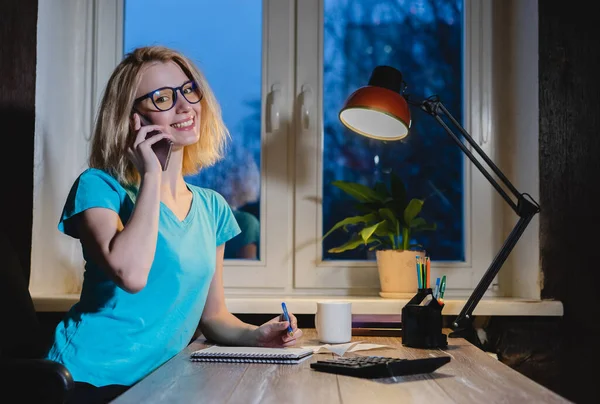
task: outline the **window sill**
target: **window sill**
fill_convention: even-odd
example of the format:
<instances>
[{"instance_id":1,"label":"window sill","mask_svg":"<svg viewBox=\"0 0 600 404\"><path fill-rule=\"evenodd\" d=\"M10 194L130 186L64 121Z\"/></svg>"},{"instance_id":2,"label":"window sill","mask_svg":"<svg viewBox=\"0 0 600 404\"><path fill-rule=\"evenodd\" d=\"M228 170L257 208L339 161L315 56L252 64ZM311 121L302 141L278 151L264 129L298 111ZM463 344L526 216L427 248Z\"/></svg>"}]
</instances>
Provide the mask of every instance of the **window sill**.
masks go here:
<instances>
[{"instance_id":1,"label":"window sill","mask_svg":"<svg viewBox=\"0 0 600 404\"><path fill-rule=\"evenodd\" d=\"M316 310L316 302L322 300L342 300L352 302L352 314L374 314L391 315L398 314L409 299L398 299L382 298L377 296L367 297L361 297L345 296L341 297L319 296L244 296L236 295L226 297L227 306L230 312L244 314L270 314L279 313L281 309L281 302L285 301L290 311L296 314L314 314ZM563 316L563 306L560 301L494 297L492 298L483 298L477 306L473 314L483 316ZM80 299L78 294L32 296L36 312L65 312ZM445 300L444 315L457 315L466 302L466 298L453 298Z\"/></svg>"}]
</instances>

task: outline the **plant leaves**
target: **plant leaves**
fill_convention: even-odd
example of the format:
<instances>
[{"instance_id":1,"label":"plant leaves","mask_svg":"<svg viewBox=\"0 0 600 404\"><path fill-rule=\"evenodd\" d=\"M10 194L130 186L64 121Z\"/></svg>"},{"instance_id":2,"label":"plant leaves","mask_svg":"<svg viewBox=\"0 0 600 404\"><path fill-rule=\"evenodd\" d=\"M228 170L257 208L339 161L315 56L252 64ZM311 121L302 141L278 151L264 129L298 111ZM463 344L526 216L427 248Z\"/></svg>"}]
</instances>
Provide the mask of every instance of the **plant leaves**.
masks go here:
<instances>
[{"instance_id":1,"label":"plant leaves","mask_svg":"<svg viewBox=\"0 0 600 404\"><path fill-rule=\"evenodd\" d=\"M386 220L382 223L384 224L379 225L373 234L377 237L381 239L382 244L385 244L389 248L394 249L396 248L397 230L390 221Z\"/></svg>"},{"instance_id":2,"label":"plant leaves","mask_svg":"<svg viewBox=\"0 0 600 404\"><path fill-rule=\"evenodd\" d=\"M360 216L355 216L344 219L338 222L324 235L322 239L324 239L331 234L335 230L348 225L353 225L363 223L367 224L374 221L378 219L376 214L371 213L366 215Z\"/></svg>"},{"instance_id":3,"label":"plant leaves","mask_svg":"<svg viewBox=\"0 0 600 404\"><path fill-rule=\"evenodd\" d=\"M385 219L390 222L392 231L395 235L397 234L398 222L398 220L392 210L388 208L383 208L378 210L379 216L384 219Z\"/></svg>"},{"instance_id":4,"label":"plant leaves","mask_svg":"<svg viewBox=\"0 0 600 404\"><path fill-rule=\"evenodd\" d=\"M353 204L355 209L360 215L347 218L337 223L323 236L323 240L334 231L340 228L352 234L351 239L342 245L327 250L331 253L338 253L354 249L363 245L370 246L370 250L385 248L400 249L408 249L412 231L433 230L437 228L436 223L428 223L422 218L418 216L424 204L424 200L418 199L408 200L405 184L394 172L390 175L390 189L382 182L377 182L372 189L359 183L344 181L334 181L332 184L359 202ZM348 228L355 225L362 225L362 229L357 233ZM410 244L410 247L423 247L419 244Z\"/></svg>"},{"instance_id":5,"label":"plant leaves","mask_svg":"<svg viewBox=\"0 0 600 404\"><path fill-rule=\"evenodd\" d=\"M411 223L411 229L417 231L436 230L437 228L437 224L435 223L427 223L424 218L418 217L413 219Z\"/></svg>"},{"instance_id":6,"label":"plant leaves","mask_svg":"<svg viewBox=\"0 0 600 404\"><path fill-rule=\"evenodd\" d=\"M391 193L394 199L405 199L406 195L406 189L404 184L402 180L396 173L392 172L390 175L390 183Z\"/></svg>"},{"instance_id":7,"label":"plant leaves","mask_svg":"<svg viewBox=\"0 0 600 404\"><path fill-rule=\"evenodd\" d=\"M437 225L436 223L432 223L430 224L425 224L418 227L413 228L414 231L433 231L437 230Z\"/></svg>"},{"instance_id":8,"label":"plant leaves","mask_svg":"<svg viewBox=\"0 0 600 404\"><path fill-rule=\"evenodd\" d=\"M404 211L404 221L407 226L411 226L412 221L420 212L424 203L423 200L415 199L411 199Z\"/></svg>"},{"instance_id":9,"label":"plant leaves","mask_svg":"<svg viewBox=\"0 0 600 404\"><path fill-rule=\"evenodd\" d=\"M387 186L382 182L377 182L374 187L373 189L378 195L381 200L385 201L391 198L391 195L387 188Z\"/></svg>"},{"instance_id":10,"label":"plant leaves","mask_svg":"<svg viewBox=\"0 0 600 404\"><path fill-rule=\"evenodd\" d=\"M357 248L358 247L365 244L364 241L360 235L356 234L357 235L354 235L352 239L351 239L345 243L337 247L332 248L327 251L330 253L339 253Z\"/></svg>"},{"instance_id":11,"label":"plant leaves","mask_svg":"<svg viewBox=\"0 0 600 404\"><path fill-rule=\"evenodd\" d=\"M375 205L371 203L362 203L358 202L353 204L354 208L360 213L365 213L363 214L371 213L373 212L372 205Z\"/></svg>"},{"instance_id":12,"label":"plant leaves","mask_svg":"<svg viewBox=\"0 0 600 404\"><path fill-rule=\"evenodd\" d=\"M374 244L367 250L372 251L373 251L377 249L379 249L377 248L383 244L380 240L377 239L373 241L376 243Z\"/></svg>"},{"instance_id":13,"label":"plant leaves","mask_svg":"<svg viewBox=\"0 0 600 404\"><path fill-rule=\"evenodd\" d=\"M413 219L410 224L411 229L419 229L420 227L427 226L427 224L424 218L420 217L417 217Z\"/></svg>"},{"instance_id":14,"label":"plant leaves","mask_svg":"<svg viewBox=\"0 0 600 404\"><path fill-rule=\"evenodd\" d=\"M391 195L394 201L394 208L398 214L402 214L405 209L406 205L406 189L404 184L400 177L396 174L392 172L390 180Z\"/></svg>"},{"instance_id":15,"label":"plant leaves","mask_svg":"<svg viewBox=\"0 0 600 404\"><path fill-rule=\"evenodd\" d=\"M360 234L365 243L366 245L373 234L377 229L379 226L386 223L386 221L384 220L373 225L365 228L361 230L359 234Z\"/></svg>"},{"instance_id":16,"label":"plant leaves","mask_svg":"<svg viewBox=\"0 0 600 404\"><path fill-rule=\"evenodd\" d=\"M393 238L394 234L395 236L394 229L388 221L383 221L377 228L374 232L375 235L381 237L387 237L392 236Z\"/></svg>"},{"instance_id":17,"label":"plant leaves","mask_svg":"<svg viewBox=\"0 0 600 404\"><path fill-rule=\"evenodd\" d=\"M376 191L364 185L358 183L343 181L337 180L339 181L333 181L331 184L335 186L344 192L361 202L382 202L385 200L380 197Z\"/></svg>"},{"instance_id":18,"label":"plant leaves","mask_svg":"<svg viewBox=\"0 0 600 404\"><path fill-rule=\"evenodd\" d=\"M379 202L368 202L366 203L362 203L364 210L365 211L369 213L377 213L379 209L383 207L384 206L383 203Z\"/></svg>"}]
</instances>

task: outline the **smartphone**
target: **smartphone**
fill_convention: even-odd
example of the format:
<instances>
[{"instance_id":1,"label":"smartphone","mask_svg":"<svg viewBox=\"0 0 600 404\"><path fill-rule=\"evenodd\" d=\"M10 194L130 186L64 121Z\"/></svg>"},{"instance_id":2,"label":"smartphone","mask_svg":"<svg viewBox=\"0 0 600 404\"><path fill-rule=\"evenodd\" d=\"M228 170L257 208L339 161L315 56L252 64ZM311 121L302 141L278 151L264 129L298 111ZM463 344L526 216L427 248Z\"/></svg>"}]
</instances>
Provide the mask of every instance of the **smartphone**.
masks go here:
<instances>
[{"instance_id":1,"label":"smartphone","mask_svg":"<svg viewBox=\"0 0 600 404\"><path fill-rule=\"evenodd\" d=\"M166 170L169 162L172 146L172 142L168 139L165 138L153 144L152 148L158 159L162 167L162 171ZM141 114L138 113L142 127L143 126L152 125L149 119ZM156 130L148 133L146 139L163 132Z\"/></svg>"}]
</instances>

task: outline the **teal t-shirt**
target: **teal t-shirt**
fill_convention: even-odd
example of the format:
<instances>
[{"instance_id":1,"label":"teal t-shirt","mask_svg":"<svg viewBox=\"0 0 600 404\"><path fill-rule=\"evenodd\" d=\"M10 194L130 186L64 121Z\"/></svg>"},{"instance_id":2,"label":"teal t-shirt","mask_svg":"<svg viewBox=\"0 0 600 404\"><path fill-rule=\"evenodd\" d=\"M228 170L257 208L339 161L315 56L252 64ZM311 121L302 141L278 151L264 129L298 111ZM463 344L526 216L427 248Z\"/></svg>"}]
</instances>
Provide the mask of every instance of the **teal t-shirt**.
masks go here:
<instances>
[{"instance_id":1,"label":"teal t-shirt","mask_svg":"<svg viewBox=\"0 0 600 404\"><path fill-rule=\"evenodd\" d=\"M55 330L54 341L46 358L63 363L72 374L75 381L86 382L96 386L112 384L132 385L181 351L189 342L200 320L216 265L216 248L241 232L229 206L218 192L187 184L193 195L190 212L182 222L161 202L156 252L146 285L139 293L131 294L116 285L83 248L83 256L86 262L80 301L71 308ZM98 169L87 169L76 180L67 198L58 226L59 230L72 237L80 238L68 220L88 208L99 207L108 208L118 213L122 222L126 225L134 206L135 192L127 191L112 176Z\"/></svg>"}]
</instances>

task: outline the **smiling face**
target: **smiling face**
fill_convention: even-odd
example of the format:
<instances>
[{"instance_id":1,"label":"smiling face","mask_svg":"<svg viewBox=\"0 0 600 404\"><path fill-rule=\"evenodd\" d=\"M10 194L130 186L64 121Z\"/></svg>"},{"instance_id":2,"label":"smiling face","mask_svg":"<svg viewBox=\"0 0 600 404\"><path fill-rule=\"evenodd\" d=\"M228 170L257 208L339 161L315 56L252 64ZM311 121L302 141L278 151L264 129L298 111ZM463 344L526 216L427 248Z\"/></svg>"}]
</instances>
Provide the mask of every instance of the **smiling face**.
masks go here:
<instances>
[{"instance_id":1,"label":"smiling face","mask_svg":"<svg viewBox=\"0 0 600 404\"><path fill-rule=\"evenodd\" d=\"M141 78L136 94L136 99L156 90L166 87L178 88L184 85L180 90L175 90L176 102L172 108L162 111L170 106L172 102L171 98L174 93L170 90L160 90L151 98L146 98L136 103L135 109L146 117L153 124L169 127L170 134L175 138L173 148L179 148L193 144L199 140L199 133L201 114L201 102L190 103L198 98L190 95L193 91L201 91L193 88L193 83L187 83L191 80L175 62L157 62L150 65L143 70Z\"/></svg>"}]
</instances>

